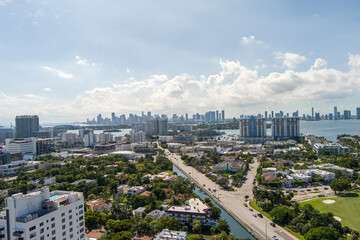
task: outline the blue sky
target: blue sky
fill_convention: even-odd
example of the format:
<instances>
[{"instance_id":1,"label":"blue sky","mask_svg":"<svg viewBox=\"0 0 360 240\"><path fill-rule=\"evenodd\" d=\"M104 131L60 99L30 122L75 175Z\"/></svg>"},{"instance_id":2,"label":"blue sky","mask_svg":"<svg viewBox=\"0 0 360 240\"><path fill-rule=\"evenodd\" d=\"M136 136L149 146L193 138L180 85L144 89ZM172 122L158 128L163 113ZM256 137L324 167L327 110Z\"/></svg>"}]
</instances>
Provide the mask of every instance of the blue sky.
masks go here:
<instances>
[{"instance_id":1,"label":"blue sky","mask_svg":"<svg viewBox=\"0 0 360 240\"><path fill-rule=\"evenodd\" d=\"M353 113L359 101L360 77L360 10L358 1L234 1L132 1L68 0L56 1L34 0L0 0L0 103L1 109L0 124L6 125L20 114L39 114L41 122L61 122L82 121L99 113L109 116L111 112L122 113L138 113L142 110L169 114L203 112L214 109L225 109L228 117L273 110L282 110L292 112L298 109L302 113L309 113L312 105L324 114L330 112L335 104L340 110L351 109Z\"/></svg>"}]
</instances>

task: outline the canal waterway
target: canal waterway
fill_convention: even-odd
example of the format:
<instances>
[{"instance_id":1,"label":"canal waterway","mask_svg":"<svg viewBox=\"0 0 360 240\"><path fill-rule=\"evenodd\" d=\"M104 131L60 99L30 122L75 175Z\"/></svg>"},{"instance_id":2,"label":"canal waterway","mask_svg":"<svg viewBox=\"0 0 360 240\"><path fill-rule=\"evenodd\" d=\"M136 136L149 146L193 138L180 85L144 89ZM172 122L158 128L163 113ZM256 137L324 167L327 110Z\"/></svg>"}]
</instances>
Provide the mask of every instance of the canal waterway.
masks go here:
<instances>
[{"instance_id":1,"label":"canal waterway","mask_svg":"<svg viewBox=\"0 0 360 240\"><path fill-rule=\"evenodd\" d=\"M251 239L255 238L245 229L233 218L219 205L214 201L212 200L210 196L202 191L201 192L199 187L195 187L194 191L201 199L205 199L206 197L210 198L213 204L217 207L221 209L221 219L223 219L227 221L230 227L231 231L231 233L240 238L241 239L247 238ZM174 165L173 166L173 172L176 172L178 176L181 176L188 179L188 177L178 168Z\"/></svg>"}]
</instances>

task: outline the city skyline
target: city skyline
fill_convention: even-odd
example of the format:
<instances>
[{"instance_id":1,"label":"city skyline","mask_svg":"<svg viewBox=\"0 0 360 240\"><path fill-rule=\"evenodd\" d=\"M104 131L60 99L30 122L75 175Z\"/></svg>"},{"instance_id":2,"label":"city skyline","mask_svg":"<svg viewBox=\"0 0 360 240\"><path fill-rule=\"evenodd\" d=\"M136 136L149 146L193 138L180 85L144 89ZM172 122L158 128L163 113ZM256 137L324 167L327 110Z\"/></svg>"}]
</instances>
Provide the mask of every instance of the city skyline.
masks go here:
<instances>
[{"instance_id":1,"label":"city skyline","mask_svg":"<svg viewBox=\"0 0 360 240\"><path fill-rule=\"evenodd\" d=\"M271 109L292 113L295 109L305 113L312 106L327 113L332 112L332 106L337 105L339 109L357 109L354 103L359 102L360 74L359 17L357 11L359 4L356 0L344 3L337 1L311 1L299 3L258 1L232 1L168 2L148 3L144 1L137 3L121 1L102 3L91 1L64 1L60 2L30 1L23 2L9 0L0 2L0 12L3 17L0 21L0 29L5 35L0 41L0 77L2 85L0 92L0 104L2 108L0 124L8 125L16 115L38 114L45 123L82 121L101 112L105 114L139 112L144 109L165 114L193 112L205 112L211 109L226 109L227 118L237 117L241 114L253 114Z\"/></svg>"}]
</instances>

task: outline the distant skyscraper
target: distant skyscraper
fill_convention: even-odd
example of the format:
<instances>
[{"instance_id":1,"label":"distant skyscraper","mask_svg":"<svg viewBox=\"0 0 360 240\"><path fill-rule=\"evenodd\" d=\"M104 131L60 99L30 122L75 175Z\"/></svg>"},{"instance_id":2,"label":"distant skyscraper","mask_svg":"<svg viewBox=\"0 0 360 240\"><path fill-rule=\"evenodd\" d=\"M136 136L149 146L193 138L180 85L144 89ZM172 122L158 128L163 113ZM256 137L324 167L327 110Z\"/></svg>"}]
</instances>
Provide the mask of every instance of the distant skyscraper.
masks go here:
<instances>
[{"instance_id":1,"label":"distant skyscraper","mask_svg":"<svg viewBox=\"0 0 360 240\"><path fill-rule=\"evenodd\" d=\"M310 120L315 120L314 115L314 107L312 107L312 119Z\"/></svg>"},{"instance_id":2,"label":"distant skyscraper","mask_svg":"<svg viewBox=\"0 0 360 240\"><path fill-rule=\"evenodd\" d=\"M222 110L221 117L222 117L222 121L226 120L225 119L225 110Z\"/></svg>"},{"instance_id":3,"label":"distant skyscraper","mask_svg":"<svg viewBox=\"0 0 360 240\"><path fill-rule=\"evenodd\" d=\"M274 116L274 111L271 111L271 118L275 117Z\"/></svg>"},{"instance_id":4,"label":"distant skyscraper","mask_svg":"<svg viewBox=\"0 0 360 240\"><path fill-rule=\"evenodd\" d=\"M168 119L157 119L156 122L157 120L158 128L158 134L163 136L164 135L168 135Z\"/></svg>"},{"instance_id":5,"label":"distant skyscraper","mask_svg":"<svg viewBox=\"0 0 360 240\"><path fill-rule=\"evenodd\" d=\"M150 110L147 114L147 119L150 120L151 120L152 117L151 114Z\"/></svg>"},{"instance_id":6,"label":"distant skyscraper","mask_svg":"<svg viewBox=\"0 0 360 240\"><path fill-rule=\"evenodd\" d=\"M25 138L34 136L34 133L32 132L39 131L39 117L36 115L24 115L22 116L16 116L15 122L16 124L16 138Z\"/></svg>"},{"instance_id":7,"label":"distant skyscraper","mask_svg":"<svg viewBox=\"0 0 360 240\"><path fill-rule=\"evenodd\" d=\"M357 115L357 119L360 119L360 108L359 106L356 110L357 114L356 117Z\"/></svg>"},{"instance_id":8,"label":"distant skyscraper","mask_svg":"<svg viewBox=\"0 0 360 240\"><path fill-rule=\"evenodd\" d=\"M344 110L344 119L351 119L351 111L349 110Z\"/></svg>"},{"instance_id":9,"label":"distant skyscraper","mask_svg":"<svg viewBox=\"0 0 360 240\"><path fill-rule=\"evenodd\" d=\"M338 120L339 119L338 116L337 108L338 107L334 106L334 120Z\"/></svg>"},{"instance_id":10,"label":"distant skyscraper","mask_svg":"<svg viewBox=\"0 0 360 240\"><path fill-rule=\"evenodd\" d=\"M116 119L115 112L112 112L111 116L112 114L112 123L115 123L116 121Z\"/></svg>"},{"instance_id":11,"label":"distant skyscraper","mask_svg":"<svg viewBox=\"0 0 360 240\"><path fill-rule=\"evenodd\" d=\"M298 117L298 110L295 112L293 112L292 116L294 117Z\"/></svg>"},{"instance_id":12,"label":"distant skyscraper","mask_svg":"<svg viewBox=\"0 0 360 240\"><path fill-rule=\"evenodd\" d=\"M100 124L103 122L102 116L100 113L97 117L97 123Z\"/></svg>"},{"instance_id":13,"label":"distant skyscraper","mask_svg":"<svg viewBox=\"0 0 360 240\"><path fill-rule=\"evenodd\" d=\"M188 121L188 113L186 113L185 118L186 121Z\"/></svg>"},{"instance_id":14,"label":"distant skyscraper","mask_svg":"<svg viewBox=\"0 0 360 240\"><path fill-rule=\"evenodd\" d=\"M216 121L219 121L219 112L220 111L216 110Z\"/></svg>"},{"instance_id":15,"label":"distant skyscraper","mask_svg":"<svg viewBox=\"0 0 360 240\"><path fill-rule=\"evenodd\" d=\"M239 122L240 133L240 137L247 138L251 137L252 138L257 138L266 137L266 122L265 118L255 118L254 116L250 116L252 117L240 119Z\"/></svg>"},{"instance_id":16,"label":"distant skyscraper","mask_svg":"<svg viewBox=\"0 0 360 240\"><path fill-rule=\"evenodd\" d=\"M267 115L268 115L266 110L265 112L265 119L269 118L268 117Z\"/></svg>"}]
</instances>

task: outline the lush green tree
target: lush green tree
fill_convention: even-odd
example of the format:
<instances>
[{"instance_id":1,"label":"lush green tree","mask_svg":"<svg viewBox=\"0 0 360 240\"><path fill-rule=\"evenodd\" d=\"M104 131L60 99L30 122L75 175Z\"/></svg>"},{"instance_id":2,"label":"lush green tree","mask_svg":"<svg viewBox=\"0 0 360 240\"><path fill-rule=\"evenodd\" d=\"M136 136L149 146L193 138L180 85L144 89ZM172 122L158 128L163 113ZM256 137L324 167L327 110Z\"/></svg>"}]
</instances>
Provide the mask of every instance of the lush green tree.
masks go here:
<instances>
[{"instance_id":1,"label":"lush green tree","mask_svg":"<svg viewBox=\"0 0 360 240\"><path fill-rule=\"evenodd\" d=\"M306 240L332 240L339 239L340 236L341 238L341 234L334 229L333 228L325 227L319 227L317 228L313 228L308 231L304 236Z\"/></svg>"},{"instance_id":2,"label":"lush green tree","mask_svg":"<svg viewBox=\"0 0 360 240\"><path fill-rule=\"evenodd\" d=\"M184 178L180 176L175 180L175 181L171 183L170 188L176 195L178 194L182 194L194 192L193 191L195 187L194 184L191 183L190 180Z\"/></svg>"},{"instance_id":3,"label":"lush green tree","mask_svg":"<svg viewBox=\"0 0 360 240\"><path fill-rule=\"evenodd\" d=\"M123 231L118 233L117 233L113 236L111 236L111 238L108 239L115 240L128 240L132 239L133 236L131 232L127 231Z\"/></svg>"},{"instance_id":4,"label":"lush green tree","mask_svg":"<svg viewBox=\"0 0 360 240\"><path fill-rule=\"evenodd\" d=\"M85 214L85 227L90 231L97 228L102 225L106 222L106 215L103 214L99 211L95 211L96 210L92 211L86 211Z\"/></svg>"},{"instance_id":5,"label":"lush green tree","mask_svg":"<svg viewBox=\"0 0 360 240\"><path fill-rule=\"evenodd\" d=\"M341 191L348 190L352 189L351 188L351 184L349 180L347 179L335 179L330 183L330 187L335 193L336 195L336 192L341 193Z\"/></svg>"},{"instance_id":6,"label":"lush green tree","mask_svg":"<svg viewBox=\"0 0 360 240\"><path fill-rule=\"evenodd\" d=\"M174 230L177 231L181 229L181 226L179 220L173 217L169 218L167 218L166 223L166 228L170 230Z\"/></svg>"},{"instance_id":7,"label":"lush green tree","mask_svg":"<svg viewBox=\"0 0 360 240\"><path fill-rule=\"evenodd\" d=\"M290 222L293 219L294 215L293 213L288 207L284 206L281 206L277 207L272 210L271 210L270 214L273 218L274 222L278 223L279 224L286 224Z\"/></svg>"},{"instance_id":8,"label":"lush green tree","mask_svg":"<svg viewBox=\"0 0 360 240\"><path fill-rule=\"evenodd\" d=\"M227 234L230 233L230 227L227 221L222 219L220 219L219 218L218 223L216 227L216 231L219 233L224 232L226 232Z\"/></svg>"},{"instance_id":9,"label":"lush green tree","mask_svg":"<svg viewBox=\"0 0 360 240\"><path fill-rule=\"evenodd\" d=\"M193 226L192 228L193 232L198 233L200 233L202 229L201 228L201 222L199 220L195 219L193 222Z\"/></svg>"},{"instance_id":10,"label":"lush green tree","mask_svg":"<svg viewBox=\"0 0 360 240\"><path fill-rule=\"evenodd\" d=\"M219 234L215 236L215 240L238 240L240 239L235 236L231 234L228 234L228 233L224 231Z\"/></svg>"},{"instance_id":11,"label":"lush green tree","mask_svg":"<svg viewBox=\"0 0 360 240\"><path fill-rule=\"evenodd\" d=\"M215 206L212 206L211 209L211 218L215 220L219 219L221 215L221 209Z\"/></svg>"},{"instance_id":12,"label":"lush green tree","mask_svg":"<svg viewBox=\"0 0 360 240\"><path fill-rule=\"evenodd\" d=\"M357 180L355 182L356 185L360 186L360 176L358 176Z\"/></svg>"}]
</instances>

